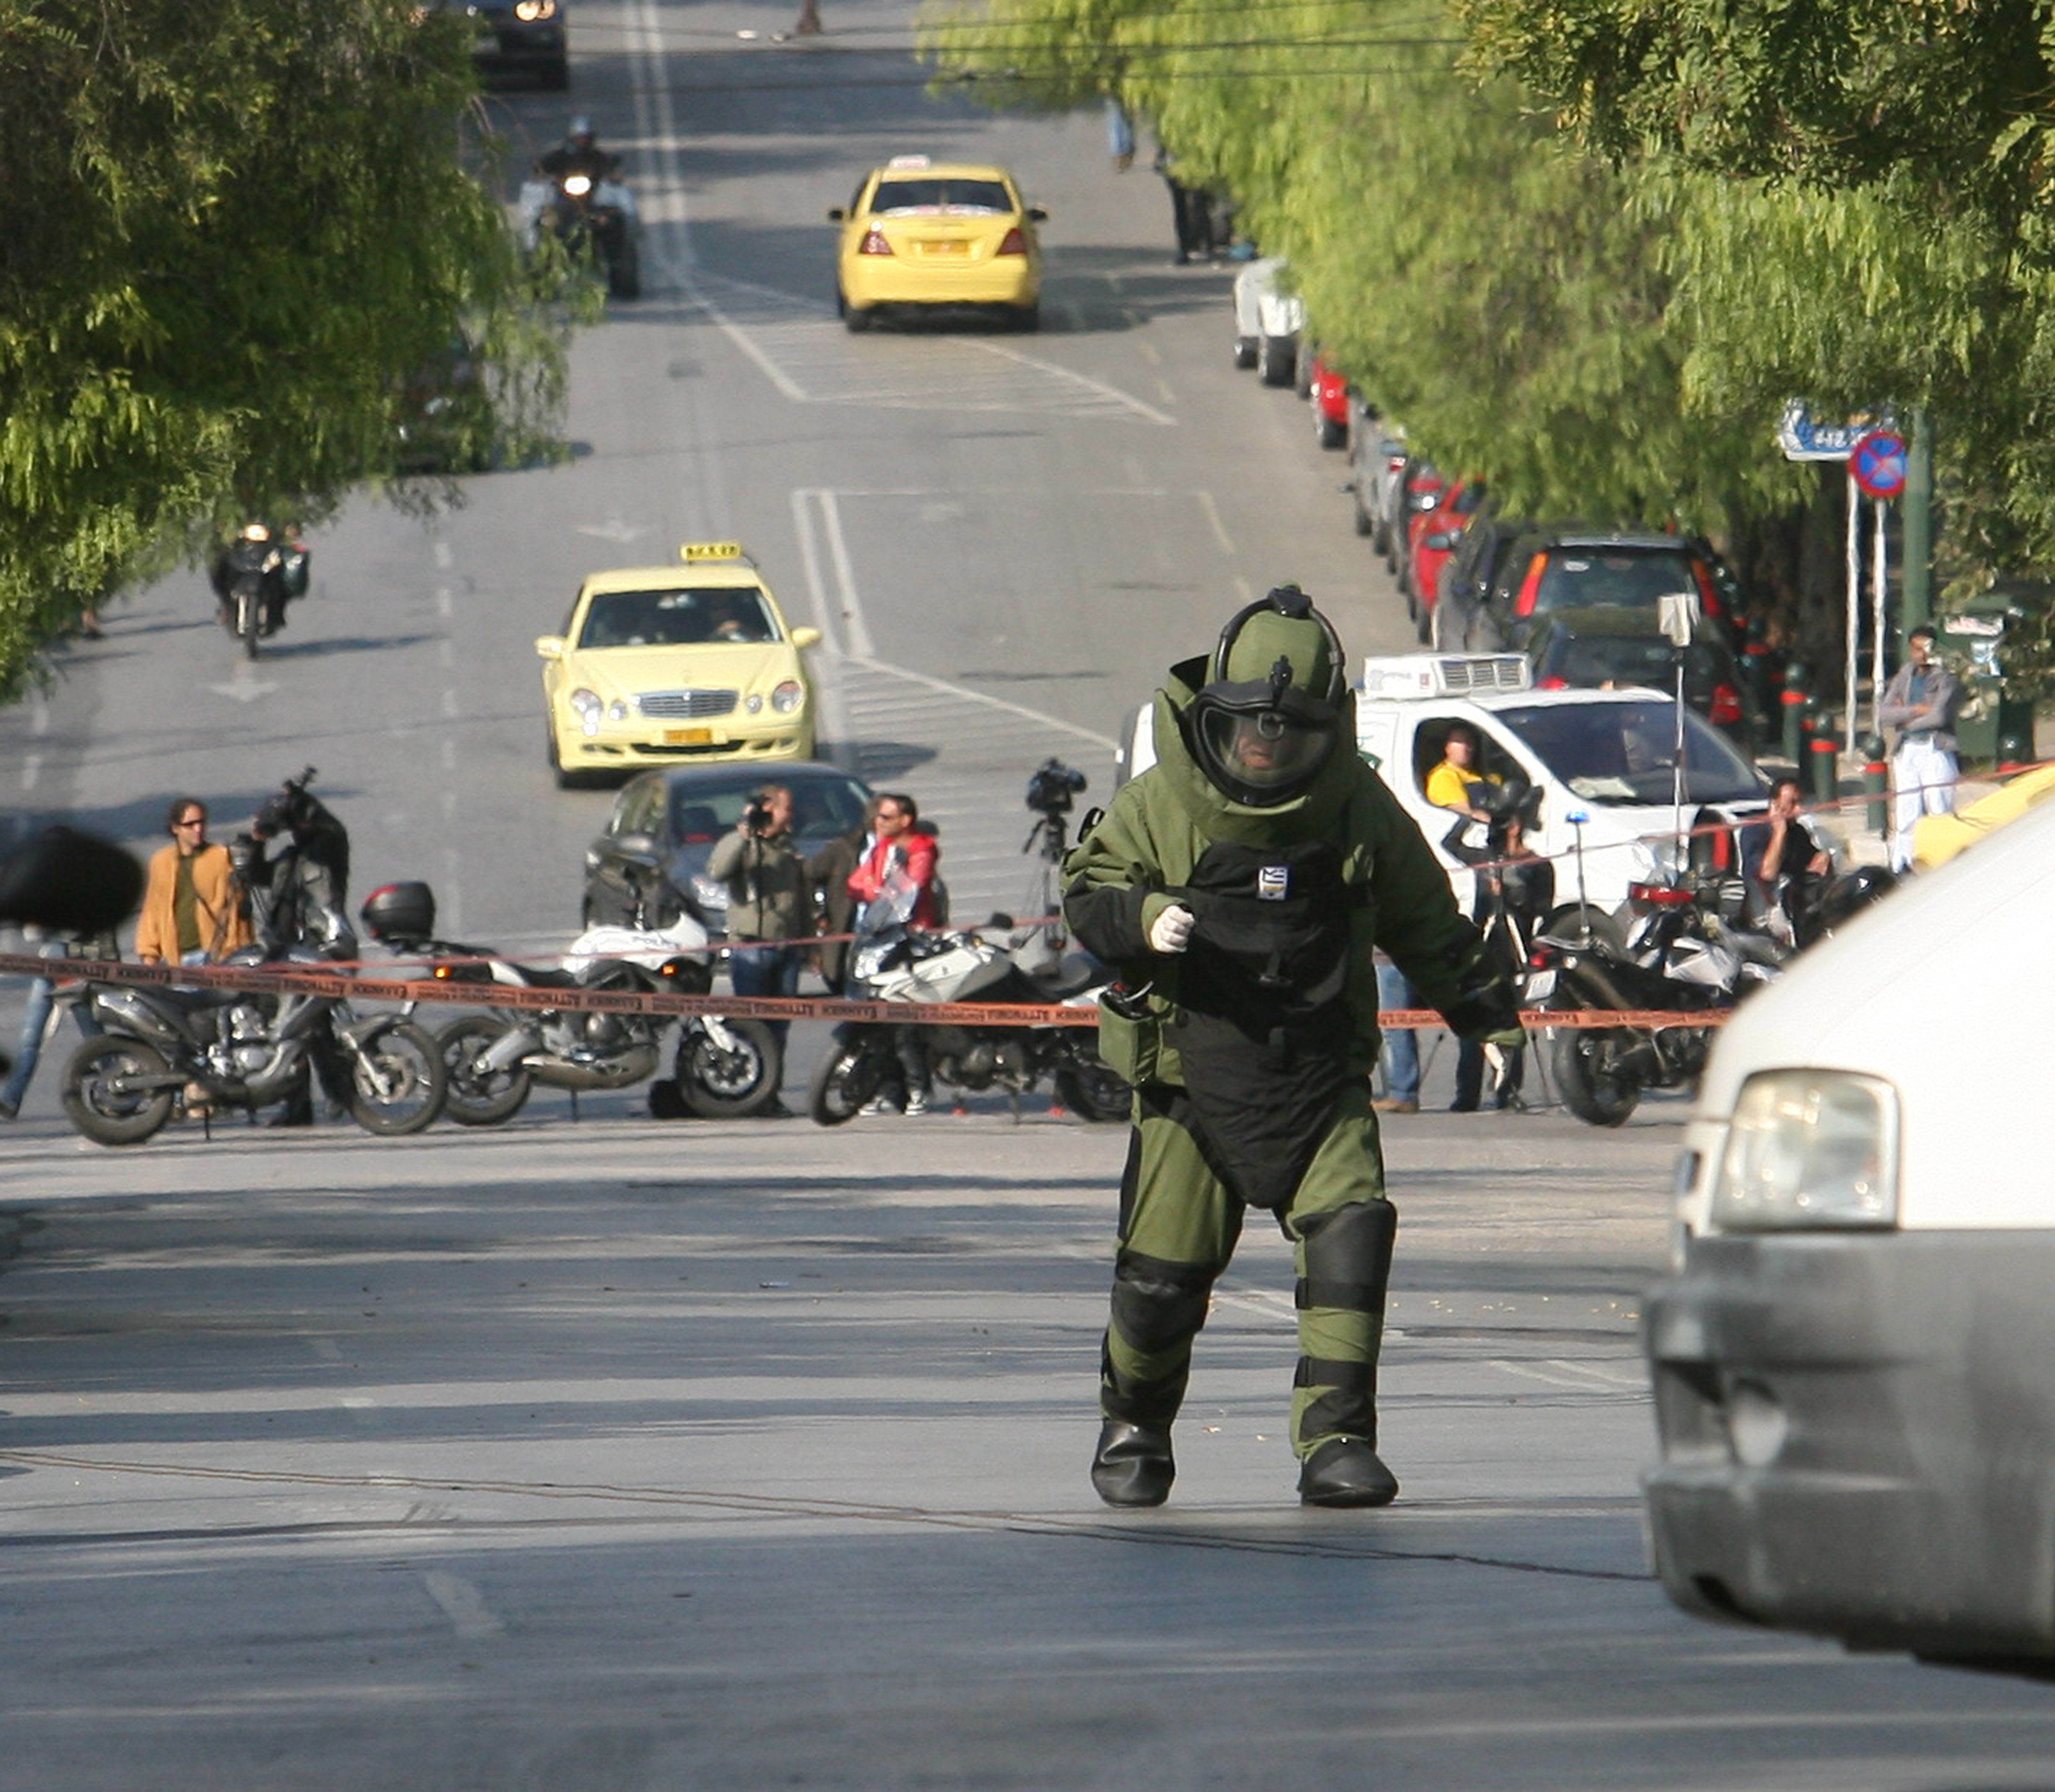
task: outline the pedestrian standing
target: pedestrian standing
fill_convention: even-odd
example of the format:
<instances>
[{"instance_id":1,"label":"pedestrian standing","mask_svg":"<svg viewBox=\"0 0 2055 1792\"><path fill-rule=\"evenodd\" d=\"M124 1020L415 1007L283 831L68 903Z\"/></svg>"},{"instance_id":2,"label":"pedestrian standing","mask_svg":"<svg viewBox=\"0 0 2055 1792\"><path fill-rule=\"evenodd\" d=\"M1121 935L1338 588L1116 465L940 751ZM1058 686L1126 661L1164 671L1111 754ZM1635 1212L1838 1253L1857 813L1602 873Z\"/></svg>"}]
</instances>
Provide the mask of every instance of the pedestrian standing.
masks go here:
<instances>
[{"instance_id":1,"label":"pedestrian standing","mask_svg":"<svg viewBox=\"0 0 2055 1792\"><path fill-rule=\"evenodd\" d=\"M1284 586L1232 618L1210 657L1180 663L1155 701L1156 764L1126 784L1066 861L1066 917L1086 948L1118 970L1124 989L1101 1008L1102 1055L1134 1086L1134 1130L1122 1188L1109 1323L1102 1348L1099 1438L1090 1474L1101 1499L1120 1507L1161 1504L1176 1474L1170 1439L1215 1279L1227 1268L1249 1207L1272 1214L1295 1248L1300 1351L1290 1422L1302 1502L1320 1506L1379 1506L1395 1497L1398 1482L1378 1455L1375 1378L1395 1230L1368 1082L1379 1048L1373 951L1381 946L1459 1033L1513 1044L1519 1037L1514 1001L1418 829L1355 747L1345 658L1333 630L1297 587Z\"/></svg>"},{"instance_id":2,"label":"pedestrian standing","mask_svg":"<svg viewBox=\"0 0 2055 1792\"><path fill-rule=\"evenodd\" d=\"M157 851L149 862L136 939L136 956L144 962L194 965L219 961L253 940L243 894L225 847L207 840L207 808L195 798L179 797L167 808L166 827L172 843Z\"/></svg>"},{"instance_id":3,"label":"pedestrian standing","mask_svg":"<svg viewBox=\"0 0 2055 1792\"><path fill-rule=\"evenodd\" d=\"M812 933L812 891L792 835L793 799L788 787L769 784L748 796L734 831L716 843L708 859L706 875L724 886L728 894L728 930L732 942L729 965L734 993L749 997L789 997L795 995L803 949L790 943ZM767 1024L783 1048L790 1022L777 1019Z\"/></svg>"},{"instance_id":4,"label":"pedestrian standing","mask_svg":"<svg viewBox=\"0 0 2055 1792\"><path fill-rule=\"evenodd\" d=\"M1907 637L1907 660L1891 678L1878 707L1879 724L1899 730L1892 763L1895 826L1890 848L1891 868L1901 874L1913 868L1913 833L1921 814L1952 813L1958 775L1958 744L1953 728L1961 694L1959 682L1934 657L1935 630L1923 623Z\"/></svg>"}]
</instances>

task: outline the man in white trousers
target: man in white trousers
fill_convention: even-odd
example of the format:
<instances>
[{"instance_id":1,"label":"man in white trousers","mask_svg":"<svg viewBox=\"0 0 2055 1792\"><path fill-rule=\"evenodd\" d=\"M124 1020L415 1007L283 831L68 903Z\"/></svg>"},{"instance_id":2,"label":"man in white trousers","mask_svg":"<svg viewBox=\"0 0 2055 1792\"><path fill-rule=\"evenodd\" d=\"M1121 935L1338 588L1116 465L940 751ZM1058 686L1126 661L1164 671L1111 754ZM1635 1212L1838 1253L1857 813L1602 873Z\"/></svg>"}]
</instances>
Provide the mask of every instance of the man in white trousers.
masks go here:
<instances>
[{"instance_id":1,"label":"man in white trousers","mask_svg":"<svg viewBox=\"0 0 2055 1792\"><path fill-rule=\"evenodd\" d=\"M1953 812L1958 776L1957 740L1952 729L1962 692L1958 681L1932 657L1936 631L1923 623L1907 636L1907 657L1888 683L1878 708L1879 724L1898 730L1893 757L1894 827L1890 851L1891 870L1902 874L1912 868L1914 829L1921 815Z\"/></svg>"}]
</instances>

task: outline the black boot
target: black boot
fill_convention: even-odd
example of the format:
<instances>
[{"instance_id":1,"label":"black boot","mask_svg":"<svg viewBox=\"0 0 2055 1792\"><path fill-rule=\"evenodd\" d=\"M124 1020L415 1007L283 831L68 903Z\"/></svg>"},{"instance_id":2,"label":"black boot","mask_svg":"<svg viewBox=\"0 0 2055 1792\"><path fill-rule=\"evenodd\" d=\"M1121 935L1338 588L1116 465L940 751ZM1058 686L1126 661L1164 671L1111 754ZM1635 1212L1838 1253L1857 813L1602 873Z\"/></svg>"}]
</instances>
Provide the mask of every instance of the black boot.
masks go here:
<instances>
[{"instance_id":1,"label":"black boot","mask_svg":"<svg viewBox=\"0 0 2055 1792\"><path fill-rule=\"evenodd\" d=\"M1368 1443L1357 1438L1343 1437L1331 1439L1317 1448L1302 1466L1299 1486L1302 1504L1329 1507L1372 1507L1390 1504L1399 1490L1395 1478Z\"/></svg>"},{"instance_id":2,"label":"black boot","mask_svg":"<svg viewBox=\"0 0 2055 1792\"><path fill-rule=\"evenodd\" d=\"M1091 1482L1102 1501L1111 1506L1127 1507L1159 1506L1167 1498L1175 1474L1169 1432L1109 1418L1104 1421L1091 1470Z\"/></svg>"}]
</instances>

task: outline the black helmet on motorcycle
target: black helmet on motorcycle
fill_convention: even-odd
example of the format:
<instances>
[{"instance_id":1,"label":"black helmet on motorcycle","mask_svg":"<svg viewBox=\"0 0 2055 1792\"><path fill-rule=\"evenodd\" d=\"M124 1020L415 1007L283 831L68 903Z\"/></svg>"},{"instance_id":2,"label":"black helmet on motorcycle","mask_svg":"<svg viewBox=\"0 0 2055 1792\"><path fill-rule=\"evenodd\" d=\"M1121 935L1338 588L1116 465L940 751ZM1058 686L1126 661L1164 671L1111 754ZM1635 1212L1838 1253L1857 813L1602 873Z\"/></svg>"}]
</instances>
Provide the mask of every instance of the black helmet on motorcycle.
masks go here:
<instances>
[{"instance_id":1,"label":"black helmet on motorcycle","mask_svg":"<svg viewBox=\"0 0 2055 1792\"><path fill-rule=\"evenodd\" d=\"M1260 808L1278 806L1301 795L1320 774L1339 744L1347 712L1342 646L1330 624L1296 586L1284 586L1237 613L1224 628L1209 665L1209 680L1187 711L1187 745L1204 776L1235 802Z\"/></svg>"},{"instance_id":2,"label":"black helmet on motorcycle","mask_svg":"<svg viewBox=\"0 0 2055 1792\"><path fill-rule=\"evenodd\" d=\"M582 149L590 148L595 140L595 133L590 118L586 115L578 115L571 120L568 133L568 140L573 145Z\"/></svg>"}]
</instances>

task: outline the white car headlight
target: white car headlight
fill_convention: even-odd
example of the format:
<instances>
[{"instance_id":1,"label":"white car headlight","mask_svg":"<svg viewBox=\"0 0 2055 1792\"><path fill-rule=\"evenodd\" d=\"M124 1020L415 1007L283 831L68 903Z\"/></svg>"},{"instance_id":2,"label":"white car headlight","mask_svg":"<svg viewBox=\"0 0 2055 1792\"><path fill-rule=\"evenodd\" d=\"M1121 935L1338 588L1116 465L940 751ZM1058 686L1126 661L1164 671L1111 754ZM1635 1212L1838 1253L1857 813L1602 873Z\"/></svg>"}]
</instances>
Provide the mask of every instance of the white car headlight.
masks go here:
<instances>
[{"instance_id":1,"label":"white car headlight","mask_svg":"<svg viewBox=\"0 0 2055 1792\"><path fill-rule=\"evenodd\" d=\"M804 698L804 687L797 681L787 680L779 685L771 694L772 709L781 714L791 713L800 706Z\"/></svg>"},{"instance_id":2,"label":"white car headlight","mask_svg":"<svg viewBox=\"0 0 2055 1792\"><path fill-rule=\"evenodd\" d=\"M1713 1226L1725 1232L1891 1227L1897 1221L1899 1126L1899 1099L1891 1084L1873 1077L1833 1071L1791 1069L1758 1072L1741 1086L1711 1191L1708 1217Z\"/></svg>"},{"instance_id":3,"label":"white car headlight","mask_svg":"<svg viewBox=\"0 0 2055 1792\"><path fill-rule=\"evenodd\" d=\"M579 718L582 731L587 737L595 736L598 732L604 709L603 700L589 688L579 687L569 693L566 701Z\"/></svg>"}]
</instances>

